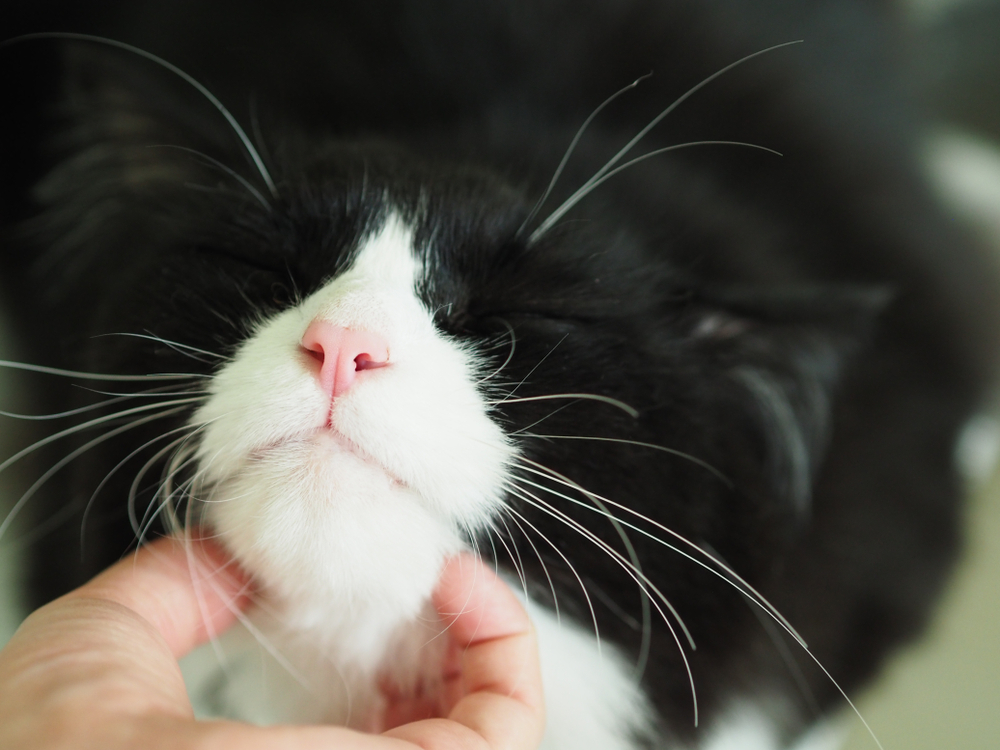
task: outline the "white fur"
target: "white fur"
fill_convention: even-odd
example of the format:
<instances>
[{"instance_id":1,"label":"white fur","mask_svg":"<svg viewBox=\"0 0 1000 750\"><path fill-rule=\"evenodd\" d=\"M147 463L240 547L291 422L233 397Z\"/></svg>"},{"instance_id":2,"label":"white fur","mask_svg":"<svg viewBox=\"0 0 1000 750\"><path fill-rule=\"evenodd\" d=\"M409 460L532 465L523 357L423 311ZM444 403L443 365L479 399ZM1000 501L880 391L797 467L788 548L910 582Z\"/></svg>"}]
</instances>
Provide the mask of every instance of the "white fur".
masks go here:
<instances>
[{"instance_id":1,"label":"white fur","mask_svg":"<svg viewBox=\"0 0 1000 750\"><path fill-rule=\"evenodd\" d=\"M715 723L704 746L704 750L780 750L776 728L773 721L755 705L740 703L733 707Z\"/></svg>"},{"instance_id":2,"label":"white fur","mask_svg":"<svg viewBox=\"0 0 1000 750\"><path fill-rule=\"evenodd\" d=\"M746 701L738 701L713 724L702 750L786 750L837 750L844 743L846 732L842 722L828 720L818 723L790 746L782 744L779 740L779 734L773 715L786 713L780 701L775 700L772 706Z\"/></svg>"},{"instance_id":3,"label":"white fur","mask_svg":"<svg viewBox=\"0 0 1000 750\"><path fill-rule=\"evenodd\" d=\"M476 390L477 368L472 354L440 335L414 291L422 271L412 251L412 232L392 215L380 231L364 243L350 269L293 308L263 322L212 382L210 397L192 421L206 425L198 453L207 520L258 583L266 605L255 617L256 625L297 672L309 676L309 690L328 697L326 706L297 707L282 720L327 720L367 727L377 706L363 704L391 652L396 678L415 681L418 664L398 661L414 631L425 630L420 621L444 558L462 548L466 530L480 529L500 505L502 481L513 451ZM304 332L314 319L378 334L389 343L389 367L363 371L352 388L333 402L320 388L312 358L299 346ZM348 694L354 704L349 712L343 703Z\"/></svg>"},{"instance_id":4,"label":"white fur","mask_svg":"<svg viewBox=\"0 0 1000 750\"><path fill-rule=\"evenodd\" d=\"M537 630L541 656L547 715L547 728L542 750L625 750L632 747L629 739L648 733L653 713L646 697L632 676L634 669L612 645L604 643L599 651L592 631L585 630L564 618L560 623L552 612L537 606L529 606L529 612Z\"/></svg>"},{"instance_id":5,"label":"white fur","mask_svg":"<svg viewBox=\"0 0 1000 750\"><path fill-rule=\"evenodd\" d=\"M206 713L224 713L259 722L330 721L375 730L380 702L377 679L388 674L400 686L413 688L427 678L444 642L428 602L444 558L464 547L465 530L480 530L498 510L513 448L492 420L475 384L482 374L472 353L439 334L415 290L423 271L412 250L412 231L392 215L381 230L365 241L352 267L298 305L262 323L212 382L210 398L192 421L206 426L198 453L207 520L260 585L264 603L252 616L252 626L269 653L244 631L234 631L218 642L231 674L224 680L198 656L185 664L190 686ZM550 720L546 748L626 750L633 732L646 726L650 711L625 662L608 646L600 656L594 637L541 611L534 614L540 632ZM348 392L331 403L317 383L315 362L298 346L305 329L316 319L382 336L389 344L389 367L363 371Z\"/></svg>"}]
</instances>

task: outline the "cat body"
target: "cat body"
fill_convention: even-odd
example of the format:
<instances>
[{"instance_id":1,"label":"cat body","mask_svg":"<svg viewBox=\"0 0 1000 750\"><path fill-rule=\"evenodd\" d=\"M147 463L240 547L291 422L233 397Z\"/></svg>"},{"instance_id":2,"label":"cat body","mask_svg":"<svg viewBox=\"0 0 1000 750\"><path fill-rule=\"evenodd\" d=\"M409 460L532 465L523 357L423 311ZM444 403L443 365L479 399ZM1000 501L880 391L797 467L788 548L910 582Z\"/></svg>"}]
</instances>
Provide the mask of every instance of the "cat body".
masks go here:
<instances>
[{"instance_id":1,"label":"cat body","mask_svg":"<svg viewBox=\"0 0 1000 750\"><path fill-rule=\"evenodd\" d=\"M301 4L244 14L232 3L131 3L79 24L177 64L237 113L254 90L251 137L187 79L134 51L81 40L23 42L4 55L64 55L20 100L20 117L4 126L37 151L5 155L3 281L34 365L137 379L87 382L110 402L66 418L101 431L70 431L50 462L65 463L27 507L36 525L61 523L37 546L31 587L36 604L80 583L171 518L213 532L257 581L258 606L243 630L221 638L229 677L191 663L191 685L218 712L258 721L332 721L377 730L383 680L431 695L441 639L427 602L444 558L469 547L495 560L529 601L541 635L551 749L817 747L827 738L810 730L873 672L892 647L917 633L956 553L959 486L952 445L989 381L995 300L993 272L933 204L914 157L918 127L893 78L889 20L870 2L761 2L418 3L400 1L341 8ZM38 373L40 400L52 414L88 408L100 399L68 379ZM672 148L623 169L637 155ZM265 666L240 667L256 653Z\"/></svg>"}]
</instances>

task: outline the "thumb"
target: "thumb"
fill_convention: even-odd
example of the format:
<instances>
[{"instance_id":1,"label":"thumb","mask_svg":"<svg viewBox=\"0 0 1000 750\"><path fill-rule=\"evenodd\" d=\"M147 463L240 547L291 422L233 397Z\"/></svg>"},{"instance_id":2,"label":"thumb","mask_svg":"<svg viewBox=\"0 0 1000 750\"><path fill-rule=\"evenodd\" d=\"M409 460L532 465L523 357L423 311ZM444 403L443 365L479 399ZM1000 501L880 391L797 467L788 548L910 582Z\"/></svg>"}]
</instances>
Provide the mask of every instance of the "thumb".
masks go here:
<instances>
[{"instance_id":1,"label":"thumb","mask_svg":"<svg viewBox=\"0 0 1000 750\"><path fill-rule=\"evenodd\" d=\"M248 602L248 578L227 557L221 548L211 540L163 538L145 546L110 568L87 584L64 597L65 602L80 598L105 600L119 604L133 611L157 630L175 657L179 658L229 627Z\"/></svg>"}]
</instances>

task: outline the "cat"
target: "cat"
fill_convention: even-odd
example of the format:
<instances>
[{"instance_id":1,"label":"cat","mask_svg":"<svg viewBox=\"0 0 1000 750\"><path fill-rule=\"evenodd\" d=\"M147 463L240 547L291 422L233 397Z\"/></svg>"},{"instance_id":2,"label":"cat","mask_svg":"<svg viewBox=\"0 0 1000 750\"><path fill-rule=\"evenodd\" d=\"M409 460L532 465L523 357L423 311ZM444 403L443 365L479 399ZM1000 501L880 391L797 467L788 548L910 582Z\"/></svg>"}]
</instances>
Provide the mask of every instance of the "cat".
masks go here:
<instances>
[{"instance_id":1,"label":"cat","mask_svg":"<svg viewBox=\"0 0 1000 750\"><path fill-rule=\"evenodd\" d=\"M540 636L549 716L545 748L818 748L831 741L827 720L895 648L918 633L957 553L961 484L952 462L954 441L990 383L997 283L993 271L933 202L914 156L919 125L888 58L894 34L886 10L870 2L421 2L387 0L353 8L293 3L251 11L231 3L122 3L75 27L121 41L41 37L4 48L5 60L41 60L22 81L5 129L2 279L44 412L67 415L52 429L43 484L22 505L38 532L29 591L36 606L87 579L144 537L180 526L215 534L257 581L259 604L245 626L218 641L227 669L189 664L190 685L212 711L256 721L330 721L378 730L380 679L420 691L440 643L427 601L444 557L468 547L495 561L529 602ZM244 103L254 91L249 117L236 119L222 103Z\"/></svg>"}]
</instances>

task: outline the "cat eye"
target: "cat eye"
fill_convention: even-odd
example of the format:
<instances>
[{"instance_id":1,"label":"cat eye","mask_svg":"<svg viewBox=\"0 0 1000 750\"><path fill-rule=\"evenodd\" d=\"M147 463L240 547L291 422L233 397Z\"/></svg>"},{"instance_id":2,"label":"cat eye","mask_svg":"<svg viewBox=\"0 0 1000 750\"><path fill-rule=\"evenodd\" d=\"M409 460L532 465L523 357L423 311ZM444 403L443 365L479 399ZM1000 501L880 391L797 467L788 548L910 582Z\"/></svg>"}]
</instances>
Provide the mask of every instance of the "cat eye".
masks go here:
<instances>
[{"instance_id":1,"label":"cat eye","mask_svg":"<svg viewBox=\"0 0 1000 750\"><path fill-rule=\"evenodd\" d=\"M294 296L292 290L285 285L280 283L274 283L271 288L271 301L280 308L288 307L292 304Z\"/></svg>"}]
</instances>

